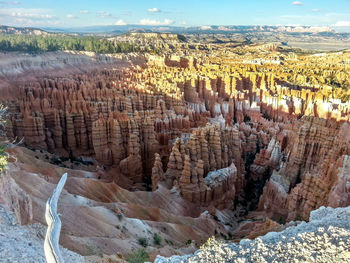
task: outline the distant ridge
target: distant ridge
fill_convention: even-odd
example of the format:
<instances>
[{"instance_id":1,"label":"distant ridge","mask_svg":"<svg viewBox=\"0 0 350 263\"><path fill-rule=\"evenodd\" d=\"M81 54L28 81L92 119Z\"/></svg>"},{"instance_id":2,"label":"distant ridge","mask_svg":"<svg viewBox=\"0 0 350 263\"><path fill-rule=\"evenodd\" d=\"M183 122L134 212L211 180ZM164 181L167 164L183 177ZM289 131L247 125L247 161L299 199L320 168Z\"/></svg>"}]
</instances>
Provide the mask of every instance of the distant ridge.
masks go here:
<instances>
[{"instance_id":1,"label":"distant ridge","mask_svg":"<svg viewBox=\"0 0 350 263\"><path fill-rule=\"evenodd\" d=\"M30 35L47 35L50 34L46 31L38 28L28 27L14 27L10 26L0 25L0 33L3 34L14 34L21 35L25 34Z\"/></svg>"},{"instance_id":2,"label":"distant ridge","mask_svg":"<svg viewBox=\"0 0 350 263\"><path fill-rule=\"evenodd\" d=\"M253 44L280 43L291 47L312 50L324 51L341 50L348 49L350 45L350 33L342 32L337 32L329 27L295 26L212 26L190 27L162 26L124 25L123 26L111 25L82 27L62 28L43 28L0 26L0 35L31 35L48 36L56 34L60 35L89 36L96 36L106 38L110 40L120 40L124 42L135 42L135 44L139 44L140 39L151 37L157 32L159 41L183 41L188 42L221 44L230 43Z\"/></svg>"},{"instance_id":3,"label":"distant ridge","mask_svg":"<svg viewBox=\"0 0 350 263\"><path fill-rule=\"evenodd\" d=\"M330 27L299 26L242 26L238 25L230 26L211 26L189 27L167 26L128 25L119 26L115 25L92 26L80 27L63 28L55 27L44 27L40 28L28 27L17 27L2 25L0 25L0 34L17 34L40 35L47 35L51 33L82 34L116 35L128 32L135 32L152 33L152 32L184 34L199 34L203 33L208 34L241 34L264 33L305 34L328 34L332 35L345 34L349 33L338 33Z\"/></svg>"},{"instance_id":4,"label":"distant ridge","mask_svg":"<svg viewBox=\"0 0 350 263\"><path fill-rule=\"evenodd\" d=\"M331 27L323 27L301 26L241 26L237 25L233 26L211 26L189 27L165 26L158 26L136 25L125 25L121 26L113 25L106 25L104 26L92 26L84 27L62 28L42 28L48 31L54 32L77 33L122 33L130 31L147 32L159 32L182 33L240 33L263 32L279 32L302 33L318 33L323 32L336 33Z\"/></svg>"}]
</instances>

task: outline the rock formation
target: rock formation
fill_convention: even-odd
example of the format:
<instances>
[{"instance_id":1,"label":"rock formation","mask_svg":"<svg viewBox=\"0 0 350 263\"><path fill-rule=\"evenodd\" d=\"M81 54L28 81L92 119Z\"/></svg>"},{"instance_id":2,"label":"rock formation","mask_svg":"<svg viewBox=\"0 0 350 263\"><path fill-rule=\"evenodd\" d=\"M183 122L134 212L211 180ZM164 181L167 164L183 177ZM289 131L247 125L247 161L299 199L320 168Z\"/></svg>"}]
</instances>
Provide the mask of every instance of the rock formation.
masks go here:
<instances>
[{"instance_id":1,"label":"rock formation","mask_svg":"<svg viewBox=\"0 0 350 263\"><path fill-rule=\"evenodd\" d=\"M137 241L140 233L159 233L172 239L160 253L168 255L175 252L175 246L182 253L193 252L183 245L190 239L200 244L210 235L227 238L246 236L248 227L255 233L262 233L282 222L301 219L308 220L311 211L322 206L349 206L350 111L349 52L298 55L292 48L275 45L253 45L199 41L204 36L182 36L174 34L132 33L112 39L142 46L143 54L97 55L82 52L70 53L61 52L30 56L18 54L11 58L6 54L0 54L0 102L8 106L7 134L10 139L19 141L23 138L25 149L15 146L7 150L14 155L6 181L1 180L0 195L13 210L21 223L42 222L42 204L57 182L57 175L67 171L72 175L67 182L62 201L67 205L63 212L63 222L71 222L70 226L63 230L62 243L83 254L98 254L87 247L91 243L108 255L121 251L124 255L140 245ZM114 225L125 217L125 228ZM238 224L241 219L247 224Z\"/></svg>"},{"instance_id":2,"label":"rock formation","mask_svg":"<svg viewBox=\"0 0 350 263\"><path fill-rule=\"evenodd\" d=\"M154 165L152 169L152 191L153 191L157 190L158 186L158 182L162 180L163 182L165 179L164 174L163 167L160 156L157 152L155 155L155 160Z\"/></svg>"},{"instance_id":3,"label":"rock formation","mask_svg":"<svg viewBox=\"0 0 350 263\"><path fill-rule=\"evenodd\" d=\"M142 180L142 160L140 154L140 145L139 141L138 136L136 133L132 133L129 138L128 147L128 157L124 159L120 162L120 169L122 174L132 179L136 182L141 182Z\"/></svg>"},{"instance_id":4,"label":"rock formation","mask_svg":"<svg viewBox=\"0 0 350 263\"><path fill-rule=\"evenodd\" d=\"M350 182L346 174L348 156L350 152L349 143L350 143L349 124L347 123L340 124L336 122L313 117L304 117L296 123L290 136L291 141L287 148L289 150L287 159L281 166L279 170L274 172L269 181L265 186L263 194L260 200L259 209L267 211L275 218L280 217L289 220L303 219L307 220L311 211L323 205L340 206L346 206L350 205L348 198L348 190L346 186ZM340 198L336 202L335 195ZM342 186L338 185L341 181Z\"/></svg>"}]
</instances>

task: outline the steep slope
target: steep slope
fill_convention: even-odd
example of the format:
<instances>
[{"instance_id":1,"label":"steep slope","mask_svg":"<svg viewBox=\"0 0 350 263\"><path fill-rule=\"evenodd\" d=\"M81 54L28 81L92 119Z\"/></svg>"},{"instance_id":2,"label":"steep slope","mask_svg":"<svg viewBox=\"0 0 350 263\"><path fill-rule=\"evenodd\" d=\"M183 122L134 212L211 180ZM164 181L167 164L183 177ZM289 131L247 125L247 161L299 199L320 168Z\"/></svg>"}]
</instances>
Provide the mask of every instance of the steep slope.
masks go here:
<instances>
[{"instance_id":1,"label":"steep slope","mask_svg":"<svg viewBox=\"0 0 350 263\"><path fill-rule=\"evenodd\" d=\"M130 253L135 249L143 248L138 239L147 239L148 244L147 251L151 254L159 254L170 255L178 251L189 252L194 249L185 245L187 240L195 240L199 243L204 242L217 229L226 232L210 215L201 212L199 208L183 199L178 193L170 191L162 186L156 192L130 192L107 180L98 179L98 173L81 170L72 170L55 166L39 159L40 151L34 152L17 146L7 150L11 156L7 171L0 176L0 197L5 206L15 212L16 218L20 224L31 224L35 222L45 224L44 214L46 201L51 194L62 173L68 171L68 180L60 198L58 207L62 222L61 241L62 245L85 256L89 255L104 254L110 255L121 254L125 255ZM152 243L154 233L158 233L162 238L162 247Z\"/></svg>"}]
</instances>

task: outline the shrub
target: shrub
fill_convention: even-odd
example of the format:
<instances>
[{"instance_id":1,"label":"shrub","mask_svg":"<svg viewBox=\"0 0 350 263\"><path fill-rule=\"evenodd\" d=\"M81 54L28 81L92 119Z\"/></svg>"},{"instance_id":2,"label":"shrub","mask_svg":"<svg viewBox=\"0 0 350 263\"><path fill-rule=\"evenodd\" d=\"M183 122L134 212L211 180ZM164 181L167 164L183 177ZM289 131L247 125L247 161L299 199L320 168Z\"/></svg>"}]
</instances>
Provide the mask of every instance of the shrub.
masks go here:
<instances>
[{"instance_id":1,"label":"shrub","mask_svg":"<svg viewBox=\"0 0 350 263\"><path fill-rule=\"evenodd\" d=\"M266 113L265 113L261 116L264 118L268 120L271 120L271 117Z\"/></svg>"},{"instance_id":2,"label":"shrub","mask_svg":"<svg viewBox=\"0 0 350 263\"><path fill-rule=\"evenodd\" d=\"M102 258L103 258L103 253L102 249L93 245L87 245L88 254L91 255L97 255Z\"/></svg>"},{"instance_id":3,"label":"shrub","mask_svg":"<svg viewBox=\"0 0 350 263\"><path fill-rule=\"evenodd\" d=\"M6 123L5 119L6 109L4 106L0 105L0 171L1 173L7 163L7 158L8 156L6 152L5 151L6 146L5 139L5 127Z\"/></svg>"},{"instance_id":4,"label":"shrub","mask_svg":"<svg viewBox=\"0 0 350 263\"><path fill-rule=\"evenodd\" d=\"M123 218L123 214L119 213L118 212L117 216L120 222Z\"/></svg>"},{"instance_id":5,"label":"shrub","mask_svg":"<svg viewBox=\"0 0 350 263\"><path fill-rule=\"evenodd\" d=\"M130 263L144 263L146 261L150 261L149 256L145 250L144 249L140 249L138 250L132 254L129 255L125 257L125 260Z\"/></svg>"},{"instance_id":6,"label":"shrub","mask_svg":"<svg viewBox=\"0 0 350 263\"><path fill-rule=\"evenodd\" d=\"M251 120L251 119L248 115L244 115L244 122L250 122Z\"/></svg>"},{"instance_id":7,"label":"shrub","mask_svg":"<svg viewBox=\"0 0 350 263\"><path fill-rule=\"evenodd\" d=\"M154 244L156 245L160 245L162 241L162 239L160 235L156 233L155 233L153 237Z\"/></svg>"},{"instance_id":8,"label":"shrub","mask_svg":"<svg viewBox=\"0 0 350 263\"><path fill-rule=\"evenodd\" d=\"M174 242L171 240L165 239L165 242L169 245L174 245Z\"/></svg>"},{"instance_id":9,"label":"shrub","mask_svg":"<svg viewBox=\"0 0 350 263\"><path fill-rule=\"evenodd\" d=\"M148 246L148 242L146 238L140 238L139 237L138 242L141 246L146 247Z\"/></svg>"},{"instance_id":10,"label":"shrub","mask_svg":"<svg viewBox=\"0 0 350 263\"><path fill-rule=\"evenodd\" d=\"M5 151L5 147L7 146L4 145L0 145L0 173L3 170L7 163L7 155Z\"/></svg>"},{"instance_id":11,"label":"shrub","mask_svg":"<svg viewBox=\"0 0 350 263\"><path fill-rule=\"evenodd\" d=\"M190 240L187 240L185 244L188 245L190 245L192 242L192 240L188 239Z\"/></svg>"}]
</instances>

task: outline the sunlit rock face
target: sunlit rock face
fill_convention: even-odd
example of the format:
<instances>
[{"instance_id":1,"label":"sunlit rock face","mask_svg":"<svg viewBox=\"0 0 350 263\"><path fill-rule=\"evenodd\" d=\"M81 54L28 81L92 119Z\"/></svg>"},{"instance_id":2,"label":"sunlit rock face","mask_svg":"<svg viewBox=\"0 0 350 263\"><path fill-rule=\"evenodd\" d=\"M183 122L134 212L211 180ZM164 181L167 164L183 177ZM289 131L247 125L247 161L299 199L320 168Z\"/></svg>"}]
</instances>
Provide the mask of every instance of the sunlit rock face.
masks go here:
<instances>
[{"instance_id":1,"label":"sunlit rock face","mask_svg":"<svg viewBox=\"0 0 350 263\"><path fill-rule=\"evenodd\" d=\"M169 241L162 247L150 246L148 252L158 254L190 253L209 236L228 238L258 235L276 228L282 222L309 218L310 212L323 205L336 207L349 205L349 167L350 145L349 109L350 85L348 75L350 55L346 52L324 56L305 55L299 56L292 51L260 46L227 47L219 44L192 44L174 36L159 37L156 33L155 45L163 48L161 55L150 54L113 56L76 53L52 53L30 57L18 54L13 58L3 54L0 66L0 101L8 106L7 134L12 139L22 140L27 149L15 147L9 150L13 155L7 181L2 181L2 197L15 212L21 223L43 222L43 203L64 171L68 171L69 177L63 203L73 205L63 208L63 244L80 253L89 254L90 241L106 254L120 253L125 254L143 246L137 242L144 230L148 240L152 240L152 233L158 233ZM138 39L139 43L146 42L155 35L151 34ZM184 244L189 240L194 240L192 248ZM121 213L126 223L119 219Z\"/></svg>"}]
</instances>

